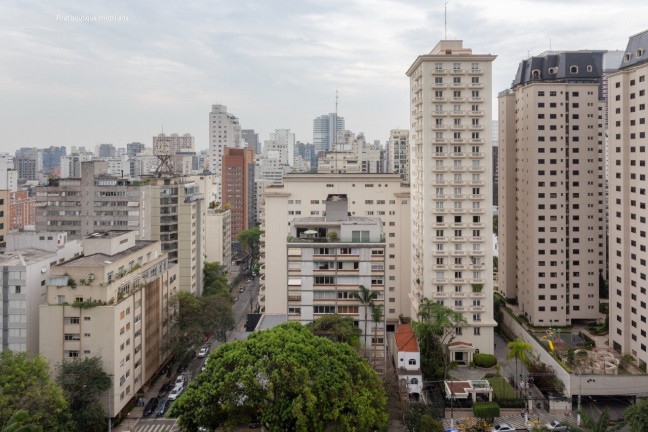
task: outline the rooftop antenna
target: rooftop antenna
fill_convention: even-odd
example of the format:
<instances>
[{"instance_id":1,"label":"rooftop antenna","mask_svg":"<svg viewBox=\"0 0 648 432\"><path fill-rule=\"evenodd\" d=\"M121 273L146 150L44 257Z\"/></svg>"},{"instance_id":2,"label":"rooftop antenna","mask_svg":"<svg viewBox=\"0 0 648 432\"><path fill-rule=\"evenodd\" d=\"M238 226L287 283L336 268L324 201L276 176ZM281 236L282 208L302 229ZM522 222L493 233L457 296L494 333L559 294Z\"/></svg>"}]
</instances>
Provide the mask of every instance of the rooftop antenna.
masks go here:
<instances>
[{"instance_id":1,"label":"rooftop antenna","mask_svg":"<svg viewBox=\"0 0 648 432\"><path fill-rule=\"evenodd\" d=\"M549 46L550 44L549 49L550 52L552 49L552 41L550 36L549 41Z\"/></svg>"},{"instance_id":2,"label":"rooftop antenna","mask_svg":"<svg viewBox=\"0 0 648 432\"><path fill-rule=\"evenodd\" d=\"M337 128L338 110L338 90L336 87L335 108L334 131L335 136L333 152L334 162L334 170L337 174L337 168L338 170L337 164L338 140L337 142L338 134Z\"/></svg>"},{"instance_id":3,"label":"rooftop antenna","mask_svg":"<svg viewBox=\"0 0 648 432\"><path fill-rule=\"evenodd\" d=\"M444 5L444 23L445 35L444 39L447 40L447 2L445 2Z\"/></svg>"}]
</instances>

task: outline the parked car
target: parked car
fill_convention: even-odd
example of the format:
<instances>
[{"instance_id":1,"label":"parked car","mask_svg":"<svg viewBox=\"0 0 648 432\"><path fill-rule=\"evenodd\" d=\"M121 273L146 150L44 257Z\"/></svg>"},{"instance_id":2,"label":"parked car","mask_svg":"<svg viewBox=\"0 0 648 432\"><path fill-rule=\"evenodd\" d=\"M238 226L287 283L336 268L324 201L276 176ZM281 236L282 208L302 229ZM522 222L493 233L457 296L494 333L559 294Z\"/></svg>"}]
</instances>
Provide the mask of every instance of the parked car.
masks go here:
<instances>
[{"instance_id":1,"label":"parked car","mask_svg":"<svg viewBox=\"0 0 648 432\"><path fill-rule=\"evenodd\" d=\"M186 364L180 364L177 368L177 373L180 374L185 370L187 369L188 365Z\"/></svg>"},{"instance_id":2,"label":"parked car","mask_svg":"<svg viewBox=\"0 0 648 432\"><path fill-rule=\"evenodd\" d=\"M248 427L251 429L257 429L260 427L260 423L261 422L255 421L248 423Z\"/></svg>"},{"instance_id":3,"label":"parked car","mask_svg":"<svg viewBox=\"0 0 648 432\"><path fill-rule=\"evenodd\" d=\"M185 388L181 386L177 386L169 393L168 398L169 401L174 401L183 393L184 389Z\"/></svg>"},{"instance_id":4,"label":"parked car","mask_svg":"<svg viewBox=\"0 0 648 432\"><path fill-rule=\"evenodd\" d=\"M245 287L243 286L242 285L239 289L239 293L241 293L245 292Z\"/></svg>"},{"instance_id":5,"label":"parked car","mask_svg":"<svg viewBox=\"0 0 648 432\"><path fill-rule=\"evenodd\" d=\"M199 357L197 358L204 358L208 353L209 352L207 347L202 347L204 348L201 348L197 356Z\"/></svg>"},{"instance_id":6,"label":"parked car","mask_svg":"<svg viewBox=\"0 0 648 432\"><path fill-rule=\"evenodd\" d=\"M146 417L152 414L156 409L158 405L159 401L157 398L152 398L146 405L143 412L143 416Z\"/></svg>"},{"instance_id":7,"label":"parked car","mask_svg":"<svg viewBox=\"0 0 648 432\"><path fill-rule=\"evenodd\" d=\"M235 302L238 301L239 297L240 296L236 295L233 297Z\"/></svg>"},{"instance_id":8,"label":"parked car","mask_svg":"<svg viewBox=\"0 0 648 432\"><path fill-rule=\"evenodd\" d=\"M175 382L175 387L181 386L184 387L185 381L184 376L182 375L178 375Z\"/></svg>"},{"instance_id":9,"label":"parked car","mask_svg":"<svg viewBox=\"0 0 648 432\"><path fill-rule=\"evenodd\" d=\"M171 385L171 381L169 381L164 384L161 387L158 394L158 398L162 398L166 396L166 394L170 391L172 387Z\"/></svg>"},{"instance_id":10,"label":"parked car","mask_svg":"<svg viewBox=\"0 0 648 432\"><path fill-rule=\"evenodd\" d=\"M556 420L553 421L545 425L546 429L550 430L551 431L568 431L568 426Z\"/></svg>"},{"instance_id":11,"label":"parked car","mask_svg":"<svg viewBox=\"0 0 648 432\"><path fill-rule=\"evenodd\" d=\"M500 423L492 427L492 432L515 432L516 429L514 427L507 423Z\"/></svg>"},{"instance_id":12,"label":"parked car","mask_svg":"<svg viewBox=\"0 0 648 432\"><path fill-rule=\"evenodd\" d=\"M164 415L168 409L171 404L171 403L168 399L164 399L159 405L156 414L157 417L164 416Z\"/></svg>"}]
</instances>

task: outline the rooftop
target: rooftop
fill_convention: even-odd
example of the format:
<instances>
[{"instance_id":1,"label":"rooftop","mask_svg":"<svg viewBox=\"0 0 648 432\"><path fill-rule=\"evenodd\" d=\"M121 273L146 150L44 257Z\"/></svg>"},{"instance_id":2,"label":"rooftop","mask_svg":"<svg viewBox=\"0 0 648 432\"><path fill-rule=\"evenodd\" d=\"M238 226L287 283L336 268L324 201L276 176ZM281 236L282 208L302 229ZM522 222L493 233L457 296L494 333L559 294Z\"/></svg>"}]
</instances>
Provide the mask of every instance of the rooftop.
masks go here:
<instances>
[{"instance_id":1,"label":"rooftop","mask_svg":"<svg viewBox=\"0 0 648 432\"><path fill-rule=\"evenodd\" d=\"M56 257L56 254L32 248L33 249L27 249L0 254L0 266L23 266L32 264L51 259L52 257Z\"/></svg>"},{"instance_id":2,"label":"rooftop","mask_svg":"<svg viewBox=\"0 0 648 432\"><path fill-rule=\"evenodd\" d=\"M137 240L134 246L114 255L110 255L99 253L81 256L56 266L59 267L101 267L112 264L112 263L128 256L146 247L156 243L158 241L150 240Z\"/></svg>"},{"instance_id":3,"label":"rooftop","mask_svg":"<svg viewBox=\"0 0 648 432\"><path fill-rule=\"evenodd\" d=\"M404 352L419 352L418 342L417 341L416 336L410 324L400 324L397 326L397 330L394 334L394 336L398 350Z\"/></svg>"}]
</instances>

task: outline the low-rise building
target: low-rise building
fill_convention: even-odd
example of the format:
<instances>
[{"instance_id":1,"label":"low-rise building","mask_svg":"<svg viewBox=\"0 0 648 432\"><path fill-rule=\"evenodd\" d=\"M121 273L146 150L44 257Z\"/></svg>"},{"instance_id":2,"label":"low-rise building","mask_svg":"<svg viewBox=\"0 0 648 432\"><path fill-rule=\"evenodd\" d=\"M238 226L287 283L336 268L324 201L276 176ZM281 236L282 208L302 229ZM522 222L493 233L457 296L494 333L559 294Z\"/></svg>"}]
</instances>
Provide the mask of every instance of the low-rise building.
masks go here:
<instances>
[{"instance_id":1,"label":"low-rise building","mask_svg":"<svg viewBox=\"0 0 648 432\"><path fill-rule=\"evenodd\" d=\"M424 397L423 392L423 378L421 368L421 362L419 346L416 336L410 324L399 324L393 336L393 340L389 340L389 346L393 361L397 368L399 387L401 393L401 397L415 401L419 401Z\"/></svg>"}]
</instances>

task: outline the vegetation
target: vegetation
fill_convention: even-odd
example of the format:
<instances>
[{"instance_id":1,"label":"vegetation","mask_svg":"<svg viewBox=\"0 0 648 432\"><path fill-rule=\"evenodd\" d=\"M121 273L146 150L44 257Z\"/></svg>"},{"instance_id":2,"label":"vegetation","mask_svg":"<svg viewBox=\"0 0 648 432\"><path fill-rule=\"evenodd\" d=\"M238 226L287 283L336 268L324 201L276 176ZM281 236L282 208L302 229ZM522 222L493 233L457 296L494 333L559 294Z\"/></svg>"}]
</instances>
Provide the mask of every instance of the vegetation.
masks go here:
<instances>
[{"instance_id":1,"label":"vegetation","mask_svg":"<svg viewBox=\"0 0 648 432\"><path fill-rule=\"evenodd\" d=\"M477 353L472 357L476 367L491 368L497 364L497 359L495 355L481 353Z\"/></svg>"},{"instance_id":2,"label":"vegetation","mask_svg":"<svg viewBox=\"0 0 648 432\"><path fill-rule=\"evenodd\" d=\"M368 337L367 326L369 318L369 312L370 308L374 305L373 300L377 298L379 292L375 291L372 291L364 286L359 284L359 292L353 292L353 296L360 302L364 309L364 328L363 335L365 351L366 356L366 350L368 346L367 337Z\"/></svg>"},{"instance_id":3,"label":"vegetation","mask_svg":"<svg viewBox=\"0 0 648 432\"><path fill-rule=\"evenodd\" d=\"M92 308L94 307L103 305L103 302L97 301L84 301L78 302L80 301L75 301L71 306L75 308L86 309Z\"/></svg>"},{"instance_id":4,"label":"vegetation","mask_svg":"<svg viewBox=\"0 0 648 432\"><path fill-rule=\"evenodd\" d=\"M191 350L201 344L204 336L208 332L212 333L218 340L224 341L226 337L226 332L234 328L234 319L232 313L233 299L229 296L216 295L205 297L197 297L185 291L181 291L171 298L172 306L177 311L173 316L175 331L163 342L161 351L169 351L175 360L183 363L189 361L192 355Z\"/></svg>"},{"instance_id":5,"label":"vegetation","mask_svg":"<svg viewBox=\"0 0 648 432\"><path fill-rule=\"evenodd\" d=\"M264 233L258 227L254 227L243 231L238 234L237 239L241 246L243 250L251 256L253 262L259 254L260 236Z\"/></svg>"},{"instance_id":6,"label":"vegetation","mask_svg":"<svg viewBox=\"0 0 648 432\"><path fill-rule=\"evenodd\" d=\"M500 409L499 405L495 402L475 402L473 406L473 413L474 417L488 420L492 422L494 418L500 416Z\"/></svg>"},{"instance_id":7,"label":"vegetation","mask_svg":"<svg viewBox=\"0 0 648 432\"><path fill-rule=\"evenodd\" d=\"M443 346L449 341L456 328L467 322L462 314L442 305L425 298L419 306L418 321L411 324L418 339L421 351L421 360L423 376L427 379L445 379L447 374L448 364L448 358ZM440 363L442 368L437 368Z\"/></svg>"},{"instance_id":8,"label":"vegetation","mask_svg":"<svg viewBox=\"0 0 648 432\"><path fill-rule=\"evenodd\" d=\"M515 399L517 396L515 391L508 382L505 378L500 376L501 377L497 377L487 378L487 380L490 384L493 389L494 395L496 399Z\"/></svg>"},{"instance_id":9,"label":"vegetation","mask_svg":"<svg viewBox=\"0 0 648 432\"><path fill-rule=\"evenodd\" d=\"M516 362L515 383L516 388L518 387L518 383L519 379L518 374L518 361L522 360L521 361L526 364L530 362L526 354L532 352L532 345L524 341L520 338L518 338L514 341L512 341L507 344L509 351L507 358L509 360L515 358Z\"/></svg>"},{"instance_id":10,"label":"vegetation","mask_svg":"<svg viewBox=\"0 0 648 432\"><path fill-rule=\"evenodd\" d=\"M359 347L361 330L355 324L353 318L336 314L326 314L312 322L307 324L305 327L317 336L324 337L334 342L347 344L354 347Z\"/></svg>"},{"instance_id":11,"label":"vegetation","mask_svg":"<svg viewBox=\"0 0 648 432\"><path fill-rule=\"evenodd\" d=\"M648 399L637 402L636 404L631 406L626 409L624 417L625 423L628 427L630 432L643 432L648 430Z\"/></svg>"},{"instance_id":12,"label":"vegetation","mask_svg":"<svg viewBox=\"0 0 648 432\"><path fill-rule=\"evenodd\" d=\"M103 409L100 400L102 393L111 388L111 377L103 371L101 357L89 357L82 360L75 359L61 363L57 367L58 372L56 380L63 390L64 395L69 406L76 431L101 432L105 431L107 414Z\"/></svg>"},{"instance_id":13,"label":"vegetation","mask_svg":"<svg viewBox=\"0 0 648 432\"><path fill-rule=\"evenodd\" d=\"M71 427L69 409L62 390L50 379L47 362L41 357L27 359L26 353L14 353L10 350L0 351L0 424L8 426L10 418L20 409L27 411L30 417L29 422L40 427L45 431L70 431Z\"/></svg>"},{"instance_id":14,"label":"vegetation","mask_svg":"<svg viewBox=\"0 0 648 432\"><path fill-rule=\"evenodd\" d=\"M620 430L624 425L618 425L610 426L610 415L607 407L601 414L599 418L595 420L583 409L579 410L582 422L582 427L578 427L574 425L570 425L570 431L577 432L612 432Z\"/></svg>"},{"instance_id":15,"label":"vegetation","mask_svg":"<svg viewBox=\"0 0 648 432\"><path fill-rule=\"evenodd\" d=\"M203 269L203 296L212 296L221 295L225 297L229 297L231 288L228 281L227 275L223 269L223 266L218 262L206 262Z\"/></svg>"},{"instance_id":16,"label":"vegetation","mask_svg":"<svg viewBox=\"0 0 648 432\"><path fill-rule=\"evenodd\" d=\"M434 418L434 415L428 406L423 403L409 403L404 416L404 426L406 432L443 432L444 430L442 423Z\"/></svg>"},{"instance_id":17,"label":"vegetation","mask_svg":"<svg viewBox=\"0 0 648 432\"><path fill-rule=\"evenodd\" d=\"M299 323L289 322L268 330L251 334L247 340L223 344L211 354L206 368L171 408L170 415L179 417L180 426L188 431L200 428L232 430L241 422L260 421L268 431L323 431L330 427L348 431L362 431L382 428L387 422L385 390L377 373L348 345L334 343L324 338L317 337Z\"/></svg>"},{"instance_id":18,"label":"vegetation","mask_svg":"<svg viewBox=\"0 0 648 432\"><path fill-rule=\"evenodd\" d=\"M461 422L458 426L459 432L491 432L491 427L492 427L491 423L483 419L469 418L466 420Z\"/></svg>"},{"instance_id":19,"label":"vegetation","mask_svg":"<svg viewBox=\"0 0 648 432\"><path fill-rule=\"evenodd\" d=\"M556 394L563 395L565 388L564 383L557 377L552 367L541 362L533 362L528 365L529 376L533 377L535 386L541 391L546 394Z\"/></svg>"},{"instance_id":20,"label":"vegetation","mask_svg":"<svg viewBox=\"0 0 648 432\"><path fill-rule=\"evenodd\" d=\"M21 409L15 411L12 415L1 427L0 432L42 432L42 427L39 426L33 423L28 411Z\"/></svg>"}]
</instances>

